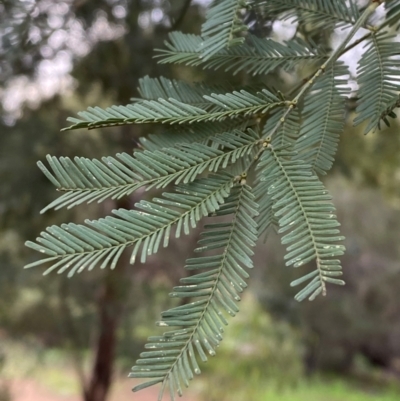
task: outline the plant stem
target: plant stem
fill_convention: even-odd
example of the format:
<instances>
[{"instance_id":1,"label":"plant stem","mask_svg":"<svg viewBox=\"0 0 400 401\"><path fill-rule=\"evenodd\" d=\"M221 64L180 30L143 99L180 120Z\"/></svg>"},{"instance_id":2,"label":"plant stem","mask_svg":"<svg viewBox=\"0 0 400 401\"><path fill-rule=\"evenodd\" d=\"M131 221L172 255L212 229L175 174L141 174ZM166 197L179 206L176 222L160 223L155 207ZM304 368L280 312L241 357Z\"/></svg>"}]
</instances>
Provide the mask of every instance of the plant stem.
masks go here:
<instances>
[{"instance_id":1,"label":"plant stem","mask_svg":"<svg viewBox=\"0 0 400 401\"><path fill-rule=\"evenodd\" d=\"M395 14L396 15L392 15L389 19L387 19L381 24L372 31L369 32L364 35L360 38L356 40L341 51L338 58L352 49L381 30L384 27L390 23L394 20L398 19L399 15ZM304 82L302 82L293 88L292 88L288 94L289 95L294 93L304 85ZM307 82L315 73L314 71L314 73L309 75L309 78L307 78ZM379 7L379 3L374 3L372 4L377 4Z\"/></svg>"},{"instance_id":2,"label":"plant stem","mask_svg":"<svg viewBox=\"0 0 400 401\"><path fill-rule=\"evenodd\" d=\"M373 0L365 10L342 43L335 50L330 56L327 61L323 63L307 82L302 84L302 88L298 94L294 97L292 101L288 102L288 107L274 128L263 136L260 142L261 146L252 163L246 168L245 173L251 168L265 150L270 141L270 139L278 130L287 117L295 107L298 102L313 85L316 79L325 71L327 67L333 63L344 53L354 46L353 44L346 48L346 46L354 36L361 26L363 26L370 16L381 3Z\"/></svg>"},{"instance_id":3,"label":"plant stem","mask_svg":"<svg viewBox=\"0 0 400 401\"><path fill-rule=\"evenodd\" d=\"M335 50L331 55L326 62L323 63L320 67L313 75L303 86L299 93L294 98L282 117L272 131L267 136L271 136L276 133L276 132L284 121L286 117L293 109L297 103L306 92L311 88L314 83L315 79L323 73L328 66L336 61L340 56L348 43L353 37L361 26L366 22L369 17L375 10L380 4L376 2L372 2L366 9L354 26L343 42Z\"/></svg>"}]
</instances>

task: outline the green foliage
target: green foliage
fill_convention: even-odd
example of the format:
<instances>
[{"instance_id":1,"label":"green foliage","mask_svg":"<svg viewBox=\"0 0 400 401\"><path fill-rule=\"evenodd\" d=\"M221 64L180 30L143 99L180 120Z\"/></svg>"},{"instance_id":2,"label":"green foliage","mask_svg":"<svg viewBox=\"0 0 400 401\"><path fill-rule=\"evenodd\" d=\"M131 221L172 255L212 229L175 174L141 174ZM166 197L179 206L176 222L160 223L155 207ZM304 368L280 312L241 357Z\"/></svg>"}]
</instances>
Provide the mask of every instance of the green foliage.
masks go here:
<instances>
[{"instance_id":1,"label":"green foliage","mask_svg":"<svg viewBox=\"0 0 400 401\"><path fill-rule=\"evenodd\" d=\"M231 47L243 43L243 38L237 34L243 31L247 31L247 26L240 20L239 11L247 6L246 0L219 0L212 3L208 10L205 21L202 26L202 36L204 39L199 45L199 49L201 53L201 57L206 60L214 54L227 47Z\"/></svg>"},{"instance_id":2,"label":"green foliage","mask_svg":"<svg viewBox=\"0 0 400 401\"><path fill-rule=\"evenodd\" d=\"M168 100L169 98L173 98L185 103L201 107L207 107L208 104L203 97L205 95L210 95L213 93L224 94L232 89L225 86L209 86L202 84L191 85L184 81L172 80L163 77L153 78L147 76L140 79L138 90L141 96L138 101L145 99L150 100L157 100L160 98Z\"/></svg>"},{"instance_id":3,"label":"green foliage","mask_svg":"<svg viewBox=\"0 0 400 401\"><path fill-rule=\"evenodd\" d=\"M271 198L274 215L279 219L280 233L289 232L282 237L282 244L292 244L286 248L288 252L285 256L287 266L299 267L312 260L316 260L316 269L308 274L292 282L290 286L296 286L310 280L306 287L297 294L295 298L300 301L308 297L312 300L321 293L326 294L326 282L342 285L344 281L333 278L342 275L340 261L334 258L344 253L344 247L335 243L343 240L343 236L338 236L339 230L330 196L315 174L311 172L310 166L301 161L293 160L297 153L285 150L276 150L271 147L270 151L262 154L258 169L262 178L270 182L273 176L273 182L268 188L268 194Z\"/></svg>"},{"instance_id":4,"label":"green foliage","mask_svg":"<svg viewBox=\"0 0 400 401\"><path fill-rule=\"evenodd\" d=\"M228 118L234 118L240 116L262 115L271 109L286 104L268 89L263 89L255 94L249 92L242 89L231 93L203 95L205 102L203 107L199 107L184 103L171 97L167 100L160 98L156 101L152 100L146 100L125 106L113 106L104 110L99 107L91 107L87 111L78 113L82 119L72 118L67 119L74 124L65 129L92 128L124 124L158 123L169 124L197 123L201 122L218 121L222 121Z\"/></svg>"},{"instance_id":5,"label":"green foliage","mask_svg":"<svg viewBox=\"0 0 400 401\"><path fill-rule=\"evenodd\" d=\"M386 32L379 32L372 35L366 45L358 67L358 71L359 77L358 82L360 86L359 93L360 100L359 100L356 111L358 114L354 121L355 125L367 120L368 124L364 131L367 133L378 125L380 119L384 118L391 113L396 106L399 100L400 80L400 61L398 57L400 46L399 42L394 42L395 35L391 35ZM376 67L371 69L371 64Z\"/></svg>"},{"instance_id":6,"label":"green foliage","mask_svg":"<svg viewBox=\"0 0 400 401\"><path fill-rule=\"evenodd\" d=\"M350 93L346 85L347 81L344 77L348 75L347 68L343 65L339 64L325 72L324 76L314 85L313 90L308 93L304 98L303 115L303 122L294 148L298 153L298 158L310 164L315 172L319 174L325 174L332 167L340 136L344 128L345 120L345 96Z\"/></svg>"},{"instance_id":7,"label":"green foliage","mask_svg":"<svg viewBox=\"0 0 400 401\"><path fill-rule=\"evenodd\" d=\"M142 353L130 376L138 378L145 377L153 380L135 387L134 391L158 383L163 383L160 398L166 385L173 399L175 391L182 395L181 382L187 387L194 374L201 374L195 351L203 362L208 360L206 353L212 356L222 340L223 326L228 323L220 310L223 310L233 317L239 310L235 303L241 299L239 295L247 285L244 279L248 277L248 273L242 267L252 268L252 249L257 238L257 229L253 218L257 213L257 206L248 186L239 184L234 188L224 204L218 211L217 215L231 215L231 221L210 224L202 235L197 252L219 249L218 253L211 256L204 256L188 259L186 263L186 269L196 271L194 275L181 279L181 284L169 296L192 299L190 303L170 309L162 313L162 320L157 324L162 327L175 328L159 336L149 337L149 342L145 347L150 350Z\"/></svg>"},{"instance_id":8,"label":"green foliage","mask_svg":"<svg viewBox=\"0 0 400 401\"><path fill-rule=\"evenodd\" d=\"M309 24L315 29L334 27L335 25L339 26L353 24L359 19L359 11L355 0L348 1L344 0L331 1L327 0L255 0L251 3L256 7L262 8L264 12L270 15L284 13L283 19L293 18L304 25Z\"/></svg>"},{"instance_id":9,"label":"green foliage","mask_svg":"<svg viewBox=\"0 0 400 401\"><path fill-rule=\"evenodd\" d=\"M241 71L245 71L254 75L267 74L279 68L291 71L294 67L298 67L303 63L322 61L327 58L326 54L312 45L299 38L288 41L283 44L271 39L259 38L253 35L249 35L247 41L240 46L221 50L206 59L202 58L198 49L203 39L199 36L178 32L172 32L169 36L170 42L166 42L167 49L160 49L158 57L161 63L165 63L184 64L190 66L200 66L204 69L210 69L217 70L224 67L226 71L232 71L234 75Z\"/></svg>"},{"instance_id":10,"label":"green foliage","mask_svg":"<svg viewBox=\"0 0 400 401\"><path fill-rule=\"evenodd\" d=\"M391 1L387 1L386 7L385 7L387 11L387 20L385 21L387 25L391 26L396 24L400 15L400 6L399 2L394 0L389 0ZM399 26L400 25L397 25L396 30L398 30Z\"/></svg>"},{"instance_id":11,"label":"green foliage","mask_svg":"<svg viewBox=\"0 0 400 401\"><path fill-rule=\"evenodd\" d=\"M177 186L176 193L164 193L163 199L156 199L152 202L142 201L136 205L137 210L130 210L118 209L113 212L118 218L109 216L98 221L85 221L92 228L71 223L62 225L61 227L53 226L47 228L46 232L42 232L36 243L28 241L26 245L50 257L33 263L25 267L30 267L47 262L52 262L51 266L45 273L58 269L59 274L69 269L69 276L86 269L91 270L102 261L100 268L104 268L110 265L113 269L125 248L129 246L134 246L131 258L131 264L135 261L136 256L142 244L141 262L144 263L149 255L156 253L162 243L165 248L168 244L172 227L176 226L175 237L179 239L182 229L186 234L194 227L201 218L215 212L228 194L233 183L233 177L226 175L199 180L193 184Z\"/></svg>"},{"instance_id":12,"label":"green foliage","mask_svg":"<svg viewBox=\"0 0 400 401\"><path fill-rule=\"evenodd\" d=\"M179 184L180 182L187 183L194 181L196 177L205 171L218 171L221 167L225 168L230 164L235 162L240 158L249 154L258 142L258 136L254 131L250 130L245 133L236 130L228 133L222 133L216 137L212 137L210 141L224 150L202 144L178 144L173 148L165 148L153 151L135 152L134 157L125 153L116 155L119 160L111 157L104 157L101 162L95 159L91 160L76 157L73 163L69 158L63 157L59 160L55 157L47 156L48 161L52 169L53 174L47 170L43 163L39 162L38 165L48 178L59 190L66 193L46 207L43 212L53 207L57 209L65 206L72 207L83 202L102 201L107 198L120 198L133 192L141 187L154 188L163 188L172 183Z\"/></svg>"},{"instance_id":13,"label":"green foliage","mask_svg":"<svg viewBox=\"0 0 400 401\"><path fill-rule=\"evenodd\" d=\"M112 216L78 225L72 223L47 228L34 242L28 241L26 245L45 255L44 259L32 262L27 268L50 262L48 271L68 272L69 276L87 269L115 267L124 250L132 245L131 264L140 253L141 263L167 245L171 236L176 238L196 227L202 218L210 219L196 249L203 256L187 259L186 268L196 274L183 278L170 295L184 303L163 313L159 326L173 329L151 338L130 376L150 379L135 387L135 391L162 382L160 398L167 387L173 400L200 370L199 359L205 362L220 344L227 314L233 316L238 312L239 295L246 286L247 269L252 267L252 246L272 226L279 227L282 243L287 246L286 265L305 270L290 285L305 284L295 297L297 301L327 293L326 283L344 285L339 257L344 251L331 197L318 177L332 167L340 135L344 128L346 98L350 93L347 68L337 59L355 46L350 41L362 27L367 26L380 2L374 1L360 11L355 1L305 0L253 1L215 0L209 7L200 36L172 33L166 50L161 52L161 62L183 64L243 73L245 84L234 86L195 84L161 78L143 78L139 84L140 98L125 106L93 107L68 120L73 124L64 130L134 124L160 124L166 130L140 139L143 149L97 160L84 158L48 157L49 168L39 161L39 167L63 195L44 209L70 207L83 203L127 196L139 189L164 188L174 183L175 187L161 197L137 203L134 210L115 209ZM397 41L381 29L390 24L386 21L359 40L368 42L358 68L359 98L356 123L368 120L368 131L390 116L398 103ZM248 8L266 19L295 20L300 28L290 41L282 43L272 39L239 34L249 29L244 23ZM296 66L302 67L307 61L314 72L305 80L295 84L285 94L267 84L271 81L253 82L251 76L286 70L296 82ZM319 46L307 43L299 32L318 29L330 31L341 26L350 26L339 46L328 54L319 50Z\"/></svg>"}]
</instances>

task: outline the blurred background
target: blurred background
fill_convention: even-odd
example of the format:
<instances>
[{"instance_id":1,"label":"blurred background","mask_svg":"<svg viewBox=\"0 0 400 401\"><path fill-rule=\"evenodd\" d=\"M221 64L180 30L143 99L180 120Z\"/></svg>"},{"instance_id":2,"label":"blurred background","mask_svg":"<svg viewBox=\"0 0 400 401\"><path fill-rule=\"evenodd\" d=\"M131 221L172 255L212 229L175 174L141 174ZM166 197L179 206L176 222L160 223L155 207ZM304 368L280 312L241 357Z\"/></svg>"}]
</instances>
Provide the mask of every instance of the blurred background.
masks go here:
<instances>
[{"instance_id":1,"label":"blurred background","mask_svg":"<svg viewBox=\"0 0 400 401\"><path fill-rule=\"evenodd\" d=\"M85 272L70 279L54 274L43 277L41 267L23 271L24 265L35 260L35 255L23 245L26 239L32 240L48 225L101 217L118 207L131 208L140 197L152 197L154 193L137 193L126 199L39 214L40 210L58 195L36 165L45 155L99 157L132 151L138 145L137 138L150 132L148 126L131 126L89 131L59 132L66 124L65 119L86 107L128 103L131 96L137 96L138 79L146 75L197 81L221 82L228 79L248 83L248 77L239 74L233 78L221 71L204 71L181 66L157 65L153 48L161 48L170 30L199 33L207 1L169 0L44 0L30 1L2 0L0 4L0 401L155 401L158 389L152 388L134 394L129 391L137 383L126 377L148 337L156 332L154 324L160 312L170 306L167 294L183 274L184 259L190 256L198 238L197 231L152 257L147 265L130 266L125 261L114 271ZM347 131L343 134L335 167L325 181L333 196L346 240L347 254L343 259L346 287L331 286L327 297L299 304L293 300L294 292L289 286L294 271L284 266L282 249L276 234L271 232L266 243L260 242L249 288L241 304L242 313L230 322L218 356L203 367L203 373L184 394L184 400L311 401L399 400L400 394L400 149L399 123L393 120L390 128L363 136L363 127L352 128L353 111L349 104ZM294 33L295 27L247 15L254 33L288 39ZM258 79L286 90L290 84L287 74L277 73L271 77ZM312 37L323 47L334 46L342 31ZM353 64L361 50L356 47L349 58ZM291 75L298 79L308 74L305 68ZM152 133L163 128L151 126Z\"/></svg>"}]
</instances>

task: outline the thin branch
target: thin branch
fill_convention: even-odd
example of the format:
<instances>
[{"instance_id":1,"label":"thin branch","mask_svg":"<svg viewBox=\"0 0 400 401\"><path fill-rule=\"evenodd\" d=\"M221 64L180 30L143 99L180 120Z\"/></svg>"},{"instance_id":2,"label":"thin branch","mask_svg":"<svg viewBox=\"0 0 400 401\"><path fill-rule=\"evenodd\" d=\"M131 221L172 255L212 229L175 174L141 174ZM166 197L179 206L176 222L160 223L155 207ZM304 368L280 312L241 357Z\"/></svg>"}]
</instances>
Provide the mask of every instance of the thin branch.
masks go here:
<instances>
[{"instance_id":1,"label":"thin branch","mask_svg":"<svg viewBox=\"0 0 400 401\"><path fill-rule=\"evenodd\" d=\"M324 62L312 76L307 81L302 83L300 92L292 99L294 100L288 102L288 107L274 128L268 133L264 135L260 142L261 146L253 161L243 173L247 173L248 171L256 162L261 154L266 150L270 142L270 138L276 133L286 118L296 106L298 102L307 91L311 88L318 77L323 74L327 67L336 61L346 50L346 46L360 28L367 21L370 16L380 4L380 2L376 0L372 0L369 6L367 7L345 39L331 55L326 62Z\"/></svg>"},{"instance_id":2,"label":"thin branch","mask_svg":"<svg viewBox=\"0 0 400 401\"><path fill-rule=\"evenodd\" d=\"M190 6L191 2L191 0L186 0L182 8L178 17L172 25L171 29L170 30L172 31L177 30L177 29L181 24L184 19L187 12Z\"/></svg>"},{"instance_id":3,"label":"thin branch","mask_svg":"<svg viewBox=\"0 0 400 401\"><path fill-rule=\"evenodd\" d=\"M390 18L386 20L380 25L364 35L343 49L340 53L338 58L352 49L357 46L365 40L369 38L374 34L378 32L387 25L393 21L393 20L398 19L399 14L395 14ZM287 96L289 96L296 92L317 72L313 72L315 73L310 74L288 92Z\"/></svg>"},{"instance_id":4,"label":"thin branch","mask_svg":"<svg viewBox=\"0 0 400 401\"><path fill-rule=\"evenodd\" d=\"M292 103L289 107L285 113L283 117L284 118L288 115L300 99L305 93L313 84L315 79L323 73L329 65L333 63L344 53L346 46L356 33L361 26L366 22L369 17L375 10L380 4L376 2L372 2L366 9L345 39L338 48L334 51L326 62L322 64L318 70L314 74L305 84L301 90L292 101ZM277 130L283 121L280 121L275 128L270 134L272 136Z\"/></svg>"}]
</instances>

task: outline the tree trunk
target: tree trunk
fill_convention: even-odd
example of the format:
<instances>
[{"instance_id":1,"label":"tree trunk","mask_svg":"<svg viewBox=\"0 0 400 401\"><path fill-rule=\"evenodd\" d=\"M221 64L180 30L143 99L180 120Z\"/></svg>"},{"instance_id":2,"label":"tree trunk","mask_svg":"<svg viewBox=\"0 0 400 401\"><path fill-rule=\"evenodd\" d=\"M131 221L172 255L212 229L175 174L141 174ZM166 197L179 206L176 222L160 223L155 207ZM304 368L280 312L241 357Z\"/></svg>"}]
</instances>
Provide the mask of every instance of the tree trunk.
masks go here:
<instances>
[{"instance_id":1,"label":"tree trunk","mask_svg":"<svg viewBox=\"0 0 400 401\"><path fill-rule=\"evenodd\" d=\"M99 298L98 305L99 326L97 343L94 349L95 358L90 377L87 381L84 390L84 401L106 401L112 382L113 371L117 342L117 332L131 285L131 281L129 275L129 256L124 252L120 258L116 269L114 270L107 268ZM112 207L130 209L132 199L125 198L116 202Z\"/></svg>"},{"instance_id":2,"label":"tree trunk","mask_svg":"<svg viewBox=\"0 0 400 401\"><path fill-rule=\"evenodd\" d=\"M112 378L116 344L116 333L121 312L121 308L117 293L121 290L116 287L119 280L115 280L111 275L117 273L108 271L100 297L99 304L99 334L97 343L94 351L95 357L94 363L90 380L84 391L84 397L85 401L105 401L110 388Z\"/></svg>"}]
</instances>

